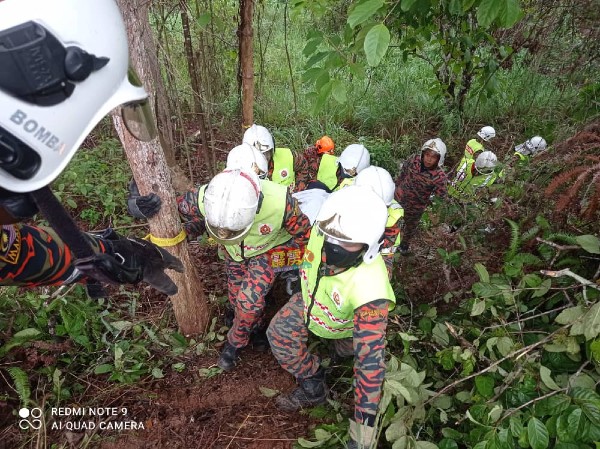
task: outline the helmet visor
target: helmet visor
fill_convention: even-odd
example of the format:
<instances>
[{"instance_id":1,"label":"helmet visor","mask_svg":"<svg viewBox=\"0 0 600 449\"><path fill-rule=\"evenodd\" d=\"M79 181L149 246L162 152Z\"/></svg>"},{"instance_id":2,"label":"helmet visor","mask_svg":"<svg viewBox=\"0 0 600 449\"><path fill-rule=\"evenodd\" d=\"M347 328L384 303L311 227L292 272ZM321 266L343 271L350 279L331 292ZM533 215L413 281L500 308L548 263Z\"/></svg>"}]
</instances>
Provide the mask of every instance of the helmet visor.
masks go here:
<instances>
[{"instance_id":1,"label":"helmet visor","mask_svg":"<svg viewBox=\"0 0 600 449\"><path fill-rule=\"evenodd\" d=\"M232 245L240 243L247 235L250 231L251 225L244 229L238 230L233 230L221 227L213 227L206 220L206 227L211 237L216 241L221 244L226 245Z\"/></svg>"},{"instance_id":2,"label":"helmet visor","mask_svg":"<svg viewBox=\"0 0 600 449\"><path fill-rule=\"evenodd\" d=\"M146 99L125 104L121 107L121 114L125 125L128 131L138 140L146 142L154 139L157 135L154 117L148 99ZM128 81L134 86L139 87L143 87L139 77L130 64L128 71Z\"/></svg>"},{"instance_id":3,"label":"helmet visor","mask_svg":"<svg viewBox=\"0 0 600 449\"><path fill-rule=\"evenodd\" d=\"M476 169L480 174L485 175L491 174L494 170L494 167L477 167L476 165Z\"/></svg>"}]
</instances>

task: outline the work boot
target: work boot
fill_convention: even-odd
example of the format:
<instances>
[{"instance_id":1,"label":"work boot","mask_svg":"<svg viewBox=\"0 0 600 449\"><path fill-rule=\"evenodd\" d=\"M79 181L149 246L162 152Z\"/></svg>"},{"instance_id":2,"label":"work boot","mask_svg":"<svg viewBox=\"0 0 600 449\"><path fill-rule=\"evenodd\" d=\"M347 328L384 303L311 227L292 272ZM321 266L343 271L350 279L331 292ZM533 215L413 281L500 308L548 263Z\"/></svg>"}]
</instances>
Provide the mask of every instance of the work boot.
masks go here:
<instances>
[{"instance_id":1,"label":"work boot","mask_svg":"<svg viewBox=\"0 0 600 449\"><path fill-rule=\"evenodd\" d=\"M260 352L266 352L270 349L270 345L266 335L266 329L260 328L254 328L250 335L250 343L254 349Z\"/></svg>"},{"instance_id":2,"label":"work boot","mask_svg":"<svg viewBox=\"0 0 600 449\"><path fill-rule=\"evenodd\" d=\"M221 352L217 365L225 371L230 371L235 368L238 355L238 349L232 345L228 342L226 342Z\"/></svg>"},{"instance_id":3,"label":"work boot","mask_svg":"<svg viewBox=\"0 0 600 449\"><path fill-rule=\"evenodd\" d=\"M328 390L325 381L325 371L321 366L316 374L311 377L300 380L298 387L288 394L283 394L277 397L275 401L277 407L281 410L288 412L294 412L304 408L314 407L326 402Z\"/></svg>"}]
</instances>

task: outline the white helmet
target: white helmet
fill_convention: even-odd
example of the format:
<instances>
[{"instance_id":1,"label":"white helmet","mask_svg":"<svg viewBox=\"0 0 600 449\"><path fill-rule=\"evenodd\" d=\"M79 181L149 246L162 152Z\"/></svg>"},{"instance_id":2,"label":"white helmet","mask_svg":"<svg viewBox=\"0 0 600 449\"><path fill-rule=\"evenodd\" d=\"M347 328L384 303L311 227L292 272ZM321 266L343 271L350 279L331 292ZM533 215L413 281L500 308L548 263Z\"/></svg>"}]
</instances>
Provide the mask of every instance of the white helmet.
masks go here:
<instances>
[{"instance_id":1,"label":"white helmet","mask_svg":"<svg viewBox=\"0 0 600 449\"><path fill-rule=\"evenodd\" d=\"M488 174L492 173L498 162L497 157L493 152L489 151L482 151L478 156L475 162L475 167L477 171L481 174Z\"/></svg>"},{"instance_id":2,"label":"white helmet","mask_svg":"<svg viewBox=\"0 0 600 449\"><path fill-rule=\"evenodd\" d=\"M381 167L373 166L369 166L360 172L355 179L354 185L359 186L367 186L373 189L373 190L384 202L388 206L391 204L394 198L395 184L389 172Z\"/></svg>"},{"instance_id":3,"label":"white helmet","mask_svg":"<svg viewBox=\"0 0 600 449\"><path fill-rule=\"evenodd\" d=\"M379 196L372 189L362 186L350 185L338 191L333 192L324 202L316 218L316 223L320 231L330 238L343 242L356 243L363 243L369 247L363 257L364 263L371 263L378 254L384 232L388 214L386 206Z\"/></svg>"},{"instance_id":4,"label":"white helmet","mask_svg":"<svg viewBox=\"0 0 600 449\"><path fill-rule=\"evenodd\" d=\"M445 143L439 138L435 138L426 141L422 147L421 152L423 152L426 150L431 150L435 152L440 155L438 163L439 168L444 164L445 157L447 150Z\"/></svg>"},{"instance_id":5,"label":"white helmet","mask_svg":"<svg viewBox=\"0 0 600 449\"><path fill-rule=\"evenodd\" d=\"M114 0L99 0L84 2L77 0L0 0L0 105L0 187L16 192L30 192L48 185L62 172L86 136L106 114L119 105L128 104L122 111L128 129L137 137L149 139L151 135L141 135L143 130L130 120L148 119L147 95L133 72L128 72L128 48L126 31L118 8Z\"/></svg>"},{"instance_id":6,"label":"white helmet","mask_svg":"<svg viewBox=\"0 0 600 449\"><path fill-rule=\"evenodd\" d=\"M258 125L254 124L246 130L243 136L243 143L246 143L254 147L260 151L264 153L269 151L274 150L274 140L270 132L265 127Z\"/></svg>"},{"instance_id":7,"label":"white helmet","mask_svg":"<svg viewBox=\"0 0 600 449\"><path fill-rule=\"evenodd\" d=\"M478 136L485 141L489 141L490 140L496 136L496 132L494 128L490 126L484 126L477 133Z\"/></svg>"},{"instance_id":8,"label":"white helmet","mask_svg":"<svg viewBox=\"0 0 600 449\"><path fill-rule=\"evenodd\" d=\"M239 169L226 170L216 175L207 185L204 196L205 221L208 232L218 242L226 245L237 244L249 233L254 220L258 206L261 189L259 179L253 171L243 171Z\"/></svg>"},{"instance_id":9,"label":"white helmet","mask_svg":"<svg viewBox=\"0 0 600 449\"><path fill-rule=\"evenodd\" d=\"M519 145L515 148L515 152L517 152L527 156L529 155L533 155L537 153L545 150L547 146L545 139L540 136L535 136L530 139Z\"/></svg>"},{"instance_id":10,"label":"white helmet","mask_svg":"<svg viewBox=\"0 0 600 449\"><path fill-rule=\"evenodd\" d=\"M364 145L360 144L351 144L345 148L338 159L338 162L346 173L351 176L355 176L364 169L370 166L370 154Z\"/></svg>"},{"instance_id":11,"label":"white helmet","mask_svg":"<svg viewBox=\"0 0 600 449\"><path fill-rule=\"evenodd\" d=\"M229 152L227 158L226 169L239 169L249 171L254 171L261 179L265 178L268 172L268 162L262 153L254 147L246 143L243 143L235 147Z\"/></svg>"}]
</instances>

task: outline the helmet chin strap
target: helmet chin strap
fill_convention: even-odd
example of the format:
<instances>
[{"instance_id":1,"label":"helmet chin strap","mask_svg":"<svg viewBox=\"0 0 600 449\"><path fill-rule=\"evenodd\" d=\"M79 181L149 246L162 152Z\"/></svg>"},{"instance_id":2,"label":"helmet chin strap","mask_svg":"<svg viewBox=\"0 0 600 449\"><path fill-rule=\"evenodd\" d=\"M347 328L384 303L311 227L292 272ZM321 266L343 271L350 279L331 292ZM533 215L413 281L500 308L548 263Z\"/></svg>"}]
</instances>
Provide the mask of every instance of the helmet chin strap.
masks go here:
<instances>
[{"instance_id":1,"label":"helmet chin strap","mask_svg":"<svg viewBox=\"0 0 600 449\"><path fill-rule=\"evenodd\" d=\"M73 219L54 195L49 187L46 186L38 190L30 192L39 209L52 227L73 253L77 259L92 259L97 256L92 247L76 224ZM87 286L88 294L93 298L105 297L106 293L104 289L96 279L88 281Z\"/></svg>"}]
</instances>

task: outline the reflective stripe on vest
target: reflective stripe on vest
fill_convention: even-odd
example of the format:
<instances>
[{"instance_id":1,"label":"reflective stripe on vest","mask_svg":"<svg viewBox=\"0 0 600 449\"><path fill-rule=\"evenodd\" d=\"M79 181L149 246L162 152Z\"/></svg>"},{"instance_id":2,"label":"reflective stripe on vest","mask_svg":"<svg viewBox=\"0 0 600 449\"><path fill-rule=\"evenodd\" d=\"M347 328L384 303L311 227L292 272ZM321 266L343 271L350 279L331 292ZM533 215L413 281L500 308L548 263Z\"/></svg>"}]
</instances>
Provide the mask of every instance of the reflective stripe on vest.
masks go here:
<instances>
[{"instance_id":1,"label":"reflective stripe on vest","mask_svg":"<svg viewBox=\"0 0 600 449\"><path fill-rule=\"evenodd\" d=\"M456 198L463 199L473 199L476 191L484 187L486 187L494 183L498 176L495 172L488 174L479 174L473 175L475 161L471 160L466 166L464 171L458 172L456 178L448 187L448 194Z\"/></svg>"},{"instance_id":2,"label":"reflective stripe on vest","mask_svg":"<svg viewBox=\"0 0 600 449\"><path fill-rule=\"evenodd\" d=\"M388 218L386 224L386 229L396 225L399 219L404 216L404 210L400 204L394 199L391 204L388 208ZM401 242L402 233L400 232L397 236L392 247L388 248L381 248L380 252L382 256L386 257L394 254Z\"/></svg>"},{"instance_id":3,"label":"reflective stripe on vest","mask_svg":"<svg viewBox=\"0 0 600 449\"><path fill-rule=\"evenodd\" d=\"M233 260L238 262L264 253L274 247L282 244L291 239L291 235L283 227L283 219L285 214L287 194L288 190L286 186L276 184L267 180L260 180L261 186L261 192L263 196L262 203L259 211L256 215L249 233L240 244L230 245L224 245L225 250L227 251ZM198 203L200 211L204 217L205 215L203 200L206 185L199 189ZM243 254L241 246L243 243Z\"/></svg>"},{"instance_id":4,"label":"reflective stripe on vest","mask_svg":"<svg viewBox=\"0 0 600 449\"><path fill-rule=\"evenodd\" d=\"M383 258L379 255L369 264L363 262L359 265L334 276L322 276L319 280L316 293L314 290L316 285L324 240L324 235L313 226L300 271L300 277L303 297L305 304L305 317L310 312L309 330L320 337L332 339L347 338L352 336L354 327L353 322L354 310L363 305L378 299L386 299L390 301L389 310L393 308L396 301Z\"/></svg>"},{"instance_id":5,"label":"reflective stripe on vest","mask_svg":"<svg viewBox=\"0 0 600 449\"><path fill-rule=\"evenodd\" d=\"M276 148L273 155L273 167L272 178L271 180L277 184L283 185L287 187L295 185L294 156L289 148Z\"/></svg>"},{"instance_id":6,"label":"reflective stripe on vest","mask_svg":"<svg viewBox=\"0 0 600 449\"><path fill-rule=\"evenodd\" d=\"M337 176L338 160L337 156L327 154L323 154L321 158L317 174L317 180L323 182L329 189L333 189L338 183Z\"/></svg>"},{"instance_id":7,"label":"reflective stripe on vest","mask_svg":"<svg viewBox=\"0 0 600 449\"><path fill-rule=\"evenodd\" d=\"M472 139L467 142L465 149L464 156L464 157L468 159L474 159L476 154L477 153L484 150L484 148L482 144L476 139Z\"/></svg>"}]
</instances>

